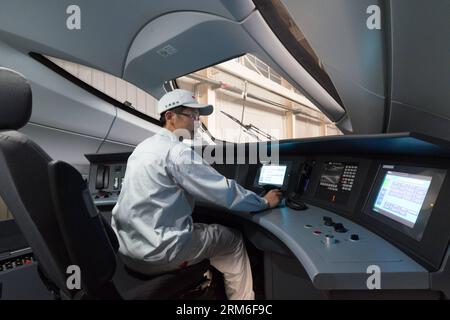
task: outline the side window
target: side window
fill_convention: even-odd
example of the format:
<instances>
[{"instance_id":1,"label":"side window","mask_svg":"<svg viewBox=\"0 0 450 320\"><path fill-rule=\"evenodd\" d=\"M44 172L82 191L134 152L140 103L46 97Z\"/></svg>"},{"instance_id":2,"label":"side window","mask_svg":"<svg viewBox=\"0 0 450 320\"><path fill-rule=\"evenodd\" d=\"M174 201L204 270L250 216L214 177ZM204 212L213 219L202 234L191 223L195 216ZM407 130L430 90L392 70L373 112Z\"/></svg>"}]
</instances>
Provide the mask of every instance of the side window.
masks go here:
<instances>
[{"instance_id":1,"label":"side window","mask_svg":"<svg viewBox=\"0 0 450 320\"><path fill-rule=\"evenodd\" d=\"M264 141L272 139L286 139L311 137L342 134L338 128L310 101L293 86L265 63L253 55L246 55L187 75L177 79L177 83L180 88L192 91L200 102L215 105L214 114L201 120L215 138L230 142L247 142Z\"/></svg>"},{"instance_id":2,"label":"side window","mask_svg":"<svg viewBox=\"0 0 450 320\"><path fill-rule=\"evenodd\" d=\"M214 113L207 117L200 117L208 132L201 131L204 143L212 143L211 136L220 140L237 143L322 136L342 134L338 128L310 101L285 79L261 60L255 56L248 54L176 79L178 87L192 91L196 95L197 101L214 105ZM100 91L121 103L143 114L159 120L157 112L157 100L147 93L130 83L107 73L82 65L52 57L48 57L52 62L90 86Z\"/></svg>"},{"instance_id":3,"label":"side window","mask_svg":"<svg viewBox=\"0 0 450 320\"><path fill-rule=\"evenodd\" d=\"M48 59L63 69L87 84L88 85L100 91L121 103L138 111L143 114L159 120L159 116L157 114L157 100L147 93L130 83L126 81L107 73L79 64L52 57L47 56Z\"/></svg>"},{"instance_id":4,"label":"side window","mask_svg":"<svg viewBox=\"0 0 450 320\"><path fill-rule=\"evenodd\" d=\"M0 221L5 220L7 220L12 219L12 215L10 211L8 209L2 198L0 196Z\"/></svg>"}]
</instances>

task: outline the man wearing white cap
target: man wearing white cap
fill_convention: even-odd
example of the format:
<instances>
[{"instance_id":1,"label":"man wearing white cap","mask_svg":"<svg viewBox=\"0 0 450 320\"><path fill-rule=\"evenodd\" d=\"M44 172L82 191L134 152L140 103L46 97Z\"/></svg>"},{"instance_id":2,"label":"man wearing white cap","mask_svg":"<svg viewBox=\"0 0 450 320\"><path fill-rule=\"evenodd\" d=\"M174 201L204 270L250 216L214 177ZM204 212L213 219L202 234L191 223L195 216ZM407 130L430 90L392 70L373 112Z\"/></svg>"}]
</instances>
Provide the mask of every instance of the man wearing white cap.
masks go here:
<instances>
[{"instance_id":1,"label":"man wearing white cap","mask_svg":"<svg viewBox=\"0 0 450 320\"><path fill-rule=\"evenodd\" d=\"M280 190L272 190L263 198L239 185L233 180L227 179L205 162L201 163L193 162L194 152L190 147L180 141L180 136L187 132L193 136L195 120L201 115L209 115L214 111L212 106L198 103L192 93L186 90L177 89L164 95L158 102L158 110L162 127L161 131L139 144L129 158L121 193L113 212L112 226L118 236L122 258L129 267L139 272L151 275L176 270L209 258L211 265L224 274L226 295L230 299L254 299L251 269L241 234L237 231L221 225L193 223L191 215L194 207L195 199L211 202L231 210L246 211L258 211L279 205L281 197Z\"/></svg>"}]
</instances>

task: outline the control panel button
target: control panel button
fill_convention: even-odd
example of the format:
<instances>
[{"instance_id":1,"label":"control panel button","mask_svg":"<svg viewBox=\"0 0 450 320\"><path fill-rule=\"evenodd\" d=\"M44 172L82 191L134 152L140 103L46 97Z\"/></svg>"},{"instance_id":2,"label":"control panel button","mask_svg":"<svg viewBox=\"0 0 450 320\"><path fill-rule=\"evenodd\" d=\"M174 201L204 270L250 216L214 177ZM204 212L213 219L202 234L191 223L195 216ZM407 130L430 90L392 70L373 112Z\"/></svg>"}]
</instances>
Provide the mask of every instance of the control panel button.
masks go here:
<instances>
[{"instance_id":1,"label":"control panel button","mask_svg":"<svg viewBox=\"0 0 450 320\"><path fill-rule=\"evenodd\" d=\"M348 231L344 226L342 223L335 223L334 226L334 230L339 233L344 233Z\"/></svg>"},{"instance_id":2,"label":"control panel button","mask_svg":"<svg viewBox=\"0 0 450 320\"><path fill-rule=\"evenodd\" d=\"M319 235L323 233L319 230L316 230L312 232L316 235Z\"/></svg>"},{"instance_id":3,"label":"control panel button","mask_svg":"<svg viewBox=\"0 0 450 320\"><path fill-rule=\"evenodd\" d=\"M326 235L325 236L325 244L327 245L331 245L336 243L336 240L335 240L333 235L328 234Z\"/></svg>"},{"instance_id":4,"label":"control panel button","mask_svg":"<svg viewBox=\"0 0 450 320\"><path fill-rule=\"evenodd\" d=\"M27 255L17 258L12 258L8 260L0 261L0 272L3 271L12 269L31 264L35 261L32 255Z\"/></svg>"},{"instance_id":5,"label":"control panel button","mask_svg":"<svg viewBox=\"0 0 450 320\"><path fill-rule=\"evenodd\" d=\"M334 224L334 223L330 217L325 216L323 217L324 225L329 226L333 226Z\"/></svg>"},{"instance_id":6,"label":"control panel button","mask_svg":"<svg viewBox=\"0 0 450 320\"><path fill-rule=\"evenodd\" d=\"M313 226L309 224L305 224L304 227L309 229L310 228L314 227Z\"/></svg>"},{"instance_id":7,"label":"control panel button","mask_svg":"<svg viewBox=\"0 0 450 320\"><path fill-rule=\"evenodd\" d=\"M353 234L350 236L350 240L355 241L359 241L360 239L358 234Z\"/></svg>"}]
</instances>

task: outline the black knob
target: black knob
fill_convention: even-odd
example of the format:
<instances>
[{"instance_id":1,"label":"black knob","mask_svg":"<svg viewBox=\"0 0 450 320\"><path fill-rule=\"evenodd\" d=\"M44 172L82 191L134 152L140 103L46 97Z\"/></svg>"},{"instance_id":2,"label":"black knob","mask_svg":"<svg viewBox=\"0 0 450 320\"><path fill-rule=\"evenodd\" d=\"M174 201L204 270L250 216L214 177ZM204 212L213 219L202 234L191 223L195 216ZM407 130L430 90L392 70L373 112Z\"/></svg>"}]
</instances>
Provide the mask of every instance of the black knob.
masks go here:
<instances>
[{"instance_id":1,"label":"black knob","mask_svg":"<svg viewBox=\"0 0 450 320\"><path fill-rule=\"evenodd\" d=\"M358 241L359 239L359 235L357 234L352 234L350 237L351 240L354 241Z\"/></svg>"},{"instance_id":2,"label":"black knob","mask_svg":"<svg viewBox=\"0 0 450 320\"><path fill-rule=\"evenodd\" d=\"M325 216L323 217L324 225L327 226L333 226L334 224L334 223L330 217Z\"/></svg>"},{"instance_id":3,"label":"black knob","mask_svg":"<svg viewBox=\"0 0 450 320\"><path fill-rule=\"evenodd\" d=\"M339 233L343 233L347 232L347 230L342 223L335 223L334 226L335 231Z\"/></svg>"}]
</instances>

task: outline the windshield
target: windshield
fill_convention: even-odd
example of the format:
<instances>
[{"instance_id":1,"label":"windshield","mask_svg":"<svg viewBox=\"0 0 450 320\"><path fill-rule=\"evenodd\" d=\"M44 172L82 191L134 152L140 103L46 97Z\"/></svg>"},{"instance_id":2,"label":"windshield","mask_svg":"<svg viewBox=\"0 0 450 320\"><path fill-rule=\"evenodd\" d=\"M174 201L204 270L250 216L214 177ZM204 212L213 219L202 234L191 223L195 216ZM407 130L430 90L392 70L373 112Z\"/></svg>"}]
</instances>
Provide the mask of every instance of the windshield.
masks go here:
<instances>
[{"instance_id":1,"label":"windshield","mask_svg":"<svg viewBox=\"0 0 450 320\"><path fill-rule=\"evenodd\" d=\"M214 105L214 113L207 117L201 117L201 121L213 137L220 140L237 143L287 139L341 134L334 124L310 101L293 86L265 63L255 56L248 54L240 57L190 74L177 79L178 87L194 92L198 101Z\"/></svg>"}]
</instances>

